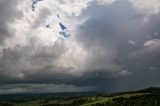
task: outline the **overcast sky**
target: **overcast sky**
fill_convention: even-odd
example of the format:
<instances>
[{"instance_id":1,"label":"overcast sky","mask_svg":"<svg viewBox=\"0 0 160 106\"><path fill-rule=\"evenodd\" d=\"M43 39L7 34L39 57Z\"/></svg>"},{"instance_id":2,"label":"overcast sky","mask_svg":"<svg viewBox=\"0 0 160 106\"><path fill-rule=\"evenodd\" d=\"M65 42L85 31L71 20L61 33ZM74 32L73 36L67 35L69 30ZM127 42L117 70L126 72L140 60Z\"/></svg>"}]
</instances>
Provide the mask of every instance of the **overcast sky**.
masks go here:
<instances>
[{"instance_id":1,"label":"overcast sky","mask_svg":"<svg viewBox=\"0 0 160 106\"><path fill-rule=\"evenodd\" d=\"M160 6L160 0L45 0L37 3L35 12L32 11L31 7L32 3L31 0L0 0L0 94L5 93L28 93L51 92L72 92L95 91L115 92L116 91L134 90L154 86L160 87ZM54 24L58 23L56 15L59 14L62 22L66 25L71 35L67 38L63 38L58 35L56 27L53 30L45 28L46 23Z\"/></svg>"}]
</instances>

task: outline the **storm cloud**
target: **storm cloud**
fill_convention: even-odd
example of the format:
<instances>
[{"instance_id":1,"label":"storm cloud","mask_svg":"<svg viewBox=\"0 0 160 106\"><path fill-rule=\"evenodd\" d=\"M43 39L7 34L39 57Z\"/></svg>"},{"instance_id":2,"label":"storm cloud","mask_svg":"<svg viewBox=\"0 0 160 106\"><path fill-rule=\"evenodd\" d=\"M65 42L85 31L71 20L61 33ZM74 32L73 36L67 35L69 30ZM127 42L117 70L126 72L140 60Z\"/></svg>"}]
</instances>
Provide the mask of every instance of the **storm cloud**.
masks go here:
<instances>
[{"instance_id":1,"label":"storm cloud","mask_svg":"<svg viewBox=\"0 0 160 106\"><path fill-rule=\"evenodd\" d=\"M13 1L6 1L2 0L0 3L0 24L1 22L0 32L0 93L17 93L30 92L32 93L47 92L96 91L102 91L111 92L116 91L133 90L153 86L160 86L160 79L158 76L160 73L160 23L159 19L160 15L159 11L160 7L158 0L154 0L150 2L139 0L141 1L135 0L86 0L85 2L80 0L69 0L51 1L44 2L36 6L37 10L34 14L30 9L31 4L30 1L21 2L17 0ZM56 32L47 30L43 27L44 23L51 19L56 23L55 17L59 12L62 18L62 19L66 24L71 34L70 38L63 39L58 36Z\"/></svg>"}]
</instances>

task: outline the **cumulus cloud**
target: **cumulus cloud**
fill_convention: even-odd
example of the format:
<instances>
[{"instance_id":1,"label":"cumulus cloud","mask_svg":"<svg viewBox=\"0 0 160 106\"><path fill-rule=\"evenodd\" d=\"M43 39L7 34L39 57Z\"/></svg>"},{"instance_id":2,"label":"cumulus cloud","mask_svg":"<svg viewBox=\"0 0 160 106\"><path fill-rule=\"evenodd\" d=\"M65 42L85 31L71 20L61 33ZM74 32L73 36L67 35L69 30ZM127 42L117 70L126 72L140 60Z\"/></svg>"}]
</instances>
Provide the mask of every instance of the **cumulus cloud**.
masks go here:
<instances>
[{"instance_id":1,"label":"cumulus cloud","mask_svg":"<svg viewBox=\"0 0 160 106\"><path fill-rule=\"evenodd\" d=\"M1 42L0 51L0 83L5 85L0 87L0 92L8 92L12 93L21 92L36 92L36 88L38 92L52 92L49 88L53 88L53 92L54 92L84 91L94 90L109 91L128 89L135 88L133 89L141 88L152 85L158 85L159 76L155 77L159 72L155 70L151 75L151 67L153 67L157 70L159 69L159 54L160 50L159 39L159 10L158 1L155 0L150 2L146 1L144 2L136 0L94 0L56 0L58 1L47 0L42 2L37 5L36 12L32 12L31 8L31 4L30 0L21 2L17 1L2 1L0 3L0 14L4 14L0 18L0 23L2 23L2 27L0 29L0 44ZM71 33L70 37L64 39L58 36L58 29L50 30L43 28L48 21L54 26L60 21L55 18L58 13L60 15L61 19L66 25ZM11 7L6 9L3 5L4 4ZM146 79L149 83L143 83ZM68 89L59 89L64 87ZM149 76L152 80L147 79ZM150 14L149 18L146 14Z\"/></svg>"}]
</instances>

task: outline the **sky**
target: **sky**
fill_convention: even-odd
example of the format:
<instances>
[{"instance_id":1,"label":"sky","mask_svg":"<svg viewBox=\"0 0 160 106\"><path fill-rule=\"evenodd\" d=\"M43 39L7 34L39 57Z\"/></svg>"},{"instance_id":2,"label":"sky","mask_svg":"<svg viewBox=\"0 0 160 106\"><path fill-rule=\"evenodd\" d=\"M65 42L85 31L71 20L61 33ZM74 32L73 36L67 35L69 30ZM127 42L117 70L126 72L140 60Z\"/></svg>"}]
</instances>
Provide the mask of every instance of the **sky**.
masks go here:
<instances>
[{"instance_id":1,"label":"sky","mask_svg":"<svg viewBox=\"0 0 160 106\"><path fill-rule=\"evenodd\" d=\"M87 92L91 91L104 92L111 92L135 90L150 87L160 87L160 6L160 0L46 0L38 2L34 13L32 10L32 0L0 0L0 94L17 93L38 93L71 92ZM66 38L61 37L58 33L59 29L57 25L60 20L65 24L70 34L70 36ZM46 23L53 25L53 29L49 29L45 27ZM61 18L59 21L56 16L58 14L59 14Z\"/></svg>"}]
</instances>

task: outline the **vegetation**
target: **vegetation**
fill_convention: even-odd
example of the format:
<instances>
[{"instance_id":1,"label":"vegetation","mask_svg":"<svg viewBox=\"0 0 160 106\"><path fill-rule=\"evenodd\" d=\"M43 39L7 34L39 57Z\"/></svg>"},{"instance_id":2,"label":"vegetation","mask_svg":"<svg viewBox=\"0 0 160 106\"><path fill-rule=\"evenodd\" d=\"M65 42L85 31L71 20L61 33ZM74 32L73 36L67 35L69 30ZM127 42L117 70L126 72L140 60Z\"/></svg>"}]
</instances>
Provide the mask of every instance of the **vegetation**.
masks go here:
<instances>
[{"instance_id":1,"label":"vegetation","mask_svg":"<svg viewBox=\"0 0 160 106\"><path fill-rule=\"evenodd\" d=\"M0 106L160 106L160 88L152 88L145 89L137 91L127 92L116 93L108 94L89 93L70 93L52 94L28 94L10 95L0 95Z\"/></svg>"}]
</instances>

